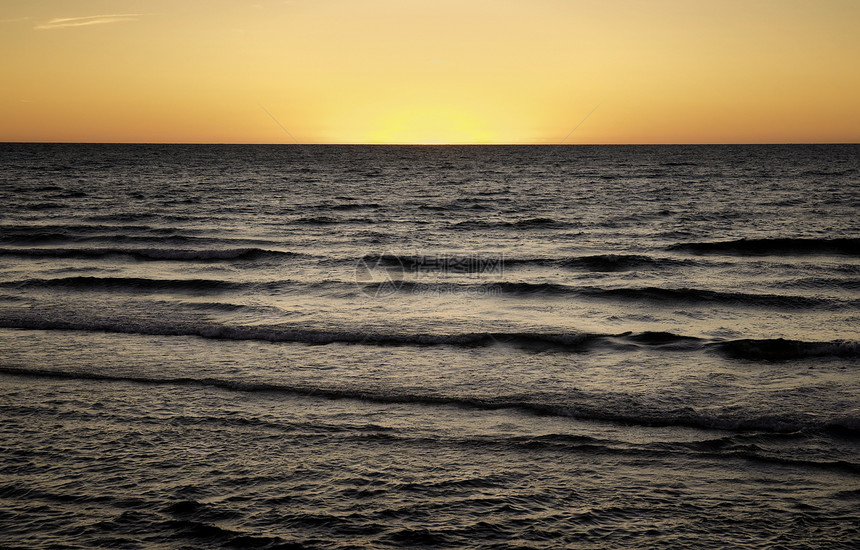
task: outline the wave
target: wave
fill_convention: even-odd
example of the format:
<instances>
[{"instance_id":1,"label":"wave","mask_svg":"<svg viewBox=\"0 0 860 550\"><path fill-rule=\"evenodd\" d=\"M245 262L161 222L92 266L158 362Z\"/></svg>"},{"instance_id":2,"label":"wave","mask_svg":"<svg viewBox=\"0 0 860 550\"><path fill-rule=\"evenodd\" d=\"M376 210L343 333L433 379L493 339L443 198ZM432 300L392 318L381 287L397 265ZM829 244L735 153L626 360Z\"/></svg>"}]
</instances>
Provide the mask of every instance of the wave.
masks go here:
<instances>
[{"instance_id":1,"label":"wave","mask_svg":"<svg viewBox=\"0 0 860 550\"><path fill-rule=\"evenodd\" d=\"M557 434L517 437L502 441L501 443L529 449L569 449L579 452L620 454L646 456L696 455L717 458L738 458L760 462L860 473L860 464L843 460L820 460L782 456L762 448L749 441L807 437L800 432L811 429L824 432L835 431L848 436L860 434L856 427L856 421L849 419L821 424L811 424L788 418L753 418L743 421L730 420L726 418L702 417L691 421L690 414L696 415L691 410L686 417L675 416L676 411L664 415L669 425L733 431L732 435L709 440L688 442L663 442L651 444L628 446L620 446L611 441L579 435ZM634 421L626 424L642 424Z\"/></svg>"},{"instance_id":2,"label":"wave","mask_svg":"<svg viewBox=\"0 0 860 550\"><path fill-rule=\"evenodd\" d=\"M130 224L116 225L94 224L69 223L65 224L45 224L41 223L32 225L10 224L0 224L0 232L5 238L11 235L18 236L24 236L35 233L44 232L83 232L87 233L92 232L117 231L150 231L158 229L165 229L147 225L134 225Z\"/></svg>"},{"instance_id":3,"label":"wave","mask_svg":"<svg viewBox=\"0 0 860 550\"><path fill-rule=\"evenodd\" d=\"M65 207L66 205L60 203L52 202L44 202L38 203L27 204L22 207L28 210L35 211L46 210L61 209Z\"/></svg>"},{"instance_id":4,"label":"wave","mask_svg":"<svg viewBox=\"0 0 860 550\"><path fill-rule=\"evenodd\" d=\"M37 278L0 282L0 288L32 289L53 288L74 290L159 291L202 291L253 290L330 289L349 292L365 291L374 294L397 292L415 294L472 294L480 296L512 295L525 297L539 295L551 297L576 296L587 298L614 300L624 302L643 302L665 304L699 304L704 303L731 306L761 307L787 310L822 307L837 308L858 304L856 300L844 300L775 294L757 294L689 288L678 289L655 287L614 288L584 287L553 283L538 283L503 281L479 284L444 282L425 282L410 280L384 281L362 284L358 281L326 280L314 282L306 282L290 280L252 281L241 282L218 279L155 279L136 277L71 276L56 278ZM244 259L272 255L279 257L292 254L254 249L219 251L144 251L139 256L150 260L197 260ZM101 252L86 251L80 253L83 258ZM499 268L489 265L479 267L487 272ZM67 250L60 250L63 257L75 257L76 252L66 256ZM52 255L53 249L47 249L47 255Z\"/></svg>"},{"instance_id":5,"label":"wave","mask_svg":"<svg viewBox=\"0 0 860 550\"><path fill-rule=\"evenodd\" d=\"M382 207L379 203L353 203L351 204L347 204L325 205L318 207L322 210L348 211L364 209L374 209Z\"/></svg>"},{"instance_id":6,"label":"wave","mask_svg":"<svg viewBox=\"0 0 860 550\"><path fill-rule=\"evenodd\" d=\"M96 234L92 233L83 234L71 231L44 231L39 230L19 233L11 232L0 235L0 242L11 244L69 243L78 243L98 241L121 243L127 243L142 242L148 244L169 244L178 243L221 244L232 241L245 243L252 242L235 239L221 239L209 237L200 237L182 234L154 235L138 234L134 235L113 233Z\"/></svg>"},{"instance_id":7,"label":"wave","mask_svg":"<svg viewBox=\"0 0 860 550\"><path fill-rule=\"evenodd\" d=\"M61 198L65 199L72 198L81 198L89 196L87 193L79 190L68 190L53 196L57 198Z\"/></svg>"},{"instance_id":8,"label":"wave","mask_svg":"<svg viewBox=\"0 0 860 550\"><path fill-rule=\"evenodd\" d=\"M283 258L304 256L304 254L284 251L271 250L252 247L248 248L216 249L174 249L152 248L111 248L0 248L0 256L39 257L64 258L100 258L108 256L128 256L138 260L182 261L250 260L268 258Z\"/></svg>"},{"instance_id":9,"label":"wave","mask_svg":"<svg viewBox=\"0 0 860 550\"><path fill-rule=\"evenodd\" d=\"M590 394L574 389L566 393L566 401L550 403L532 400L519 396L477 397L428 394L392 390L333 387L216 378L172 377L157 378L146 376L123 375L9 366L0 366L0 374L36 378L133 383L151 385L188 386L207 387L230 391L253 393L279 393L329 399L354 399L382 403L396 403L432 406L453 406L484 410L512 409L543 416L553 416L647 426L676 426L746 432L753 431L780 433L790 433L806 430L835 431L849 435L859 434L857 419L852 417L816 420L773 415L760 417L742 418L697 412L689 408L669 410L642 409L638 411L629 411L629 401L625 399L622 407L614 407L611 398ZM589 444L578 437L563 436L562 443ZM556 438L539 438L538 444L559 444ZM704 451L714 451L713 446L705 445Z\"/></svg>"},{"instance_id":10,"label":"wave","mask_svg":"<svg viewBox=\"0 0 860 550\"><path fill-rule=\"evenodd\" d=\"M242 288L246 284L212 279L156 279L129 277L112 277L75 276L70 277L51 279L30 279L0 283L0 287L29 288L51 288L111 290L149 290L172 291L193 291L226 290Z\"/></svg>"},{"instance_id":11,"label":"wave","mask_svg":"<svg viewBox=\"0 0 860 550\"><path fill-rule=\"evenodd\" d=\"M313 217L309 217L297 219L292 223L307 225L326 225L340 223L338 222L342 221L332 217L326 216L315 216Z\"/></svg>"},{"instance_id":12,"label":"wave","mask_svg":"<svg viewBox=\"0 0 860 550\"><path fill-rule=\"evenodd\" d=\"M507 262L501 255L497 257L470 255L463 256L443 254L426 255L371 254L363 256L360 260L365 266L370 267L382 266L417 273L437 272L442 273L488 273L500 274Z\"/></svg>"},{"instance_id":13,"label":"wave","mask_svg":"<svg viewBox=\"0 0 860 550\"><path fill-rule=\"evenodd\" d=\"M490 332L439 334L334 331L297 328L290 326L231 326L211 324L165 323L158 324L136 323L107 320L74 320L70 321L40 318L12 317L0 318L0 328L39 330L60 330L167 336L195 336L203 338L221 340L255 340L272 342L302 343L315 345L336 343L387 346L430 346L485 347L504 344L530 349L585 350L591 345L598 343L605 335L582 333L512 333Z\"/></svg>"},{"instance_id":14,"label":"wave","mask_svg":"<svg viewBox=\"0 0 860 550\"><path fill-rule=\"evenodd\" d=\"M98 214L87 216L81 219L96 222L117 222L121 223L130 221L159 220L165 220L186 221L198 219L205 219L205 216L167 214L162 212L118 212L109 214ZM130 196L136 199L141 199L146 198L141 193L135 193Z\"/></svg>"},{"instance_id":15,"label":"wave","mask_svg":"<svg viewBox=\"0 0 860 550\"><path fill-rule=\"evenodd\" d=\"M712 349L729 358L760 361L779 362L812 358L837 358L860 359L860 342L840 340L825 342L790 340L781 338L769 339L742 339L722 341L709 341L699 338L680 335L668 332L656 332L649 331L640 333L627 333L613 337L646 346L666 350L705 350Z\"/></svg>"},{"instance_id":16,"label":"wave","mask_svg":"<svg viewBox=\"0 0 860 550\"><path fill-rule=\"evenodd\" d=\"M484 347L507 345L531 351L567 352L582 353L597 349L621 351L642 348L666 351L683 351L714 350L729 358L765 361L786 361L810 358L835 358L860 359L860 343L851 341L810 342L780 339L709 340L659 331L611 334L576 332L545 333L513 332L429 333L414 333L319 330L280 325L232 326L208 323L163 322L158 324L137 321L107 320L66 320L11 315L0 319L0 328L34 330L59 330L166 336L194 336L208 339L241 341L250 340L318 345L339 343L381 346L429 346Z\"/></svg>"},{"instance_id":17,"label":"wave","mask_svg":"<svg viewBox=\"0 0 860 550\"><path fill-rule=\"evenodd\" d=\"M569 268L582 269L595 272L608 272L661 268L677 267L691 264L691 260L680 260L669 258L663 258L641 255L611 254L600 254L570 258L558 261L558 265Z\"/></svg>"},{"instance_id":18,"label":"wave","mask_svg":"<svg viewBox=\"0 0 860 550\"><path fill-rule=\"evenodd\" d=\"M853 168L848 168L841 170L807 170L802 173L802 176L810 177L823 176L827 177L838 176L842 176L854 174L857 170Z\"/></svg>"},{"instance_id":19,"label":"wave","mask_svg":"<svg viewBox=\"0 0 860 550\"><path fill-rule=\"evenodd\" d=\"M703 254L771 255L833 254L860 256L860 238L764 238L760 239L743 239L728 241L680 243L670 246L668 250L680 250Z\"/></svg>"},{"instance_id":20,"label":"wave","mask_svg":"<svg viewBox=\"0 0 860 550\"><path fill-rule=\"evenodd\" d=\"M340 290L344 288L356 289L355 283L340 281L305 282L292 280L250 281L239 282L220 279L156 279L132 277L70 276L50 279L36 278L14 281L0 282L0 288L29 289L55 288L68 290L93 291L107 290L119 292L149 291L160 292L214 292L233 291L266 292L334 288Z\"/></svg>"},{"instance_id":21,"label":"wave","mask_svg":"<svg viewBox=\"0 0 860 550\"><path fill-rule=\"evenodd\" d=\"M31 244L61 242L72 242L96 240L157 240L166 238L185 238L185 234L202 233L202 229L182 228L133 224L125 223L121 225L69 223L67 224L42 224L30 225L8 224L0 225L0 242L11 244Z\"/></svg>"},{"instance_id":22,"label":"wave","mask_svg":"<svg viewBox=\"0 0 860 550\"><path fill-rule=\"evenodd\" d=\"M32 231L19 234L12 231L5 231L0 234L0 242L9 243L22 243L31 244L47 242L57 242L70 240L74 238L65 232L37 230Z\"/></svg>"},{"instance_id":23,"label":"wave","mask_svg":"<svg viewBox=\"0 0 860 550\"><path fill-rule=\"evenodd\" d=\"M582 224L576 223L558 221L551 218L528 218L512 221L466 220L450 224L452 228L463 229L552 229L563 228L578 227Z\"/></svg>"},{"instance_id":24,"label":"wave","mask_svg":"<svg viewBox=\"0 0 860 550\"><path fill-rule=\"evenodd\" d=\"M829 305L833 305L833 301L823 298L817 298L776 294L758 294L735 292L726 292L692 288L681 288L677 289L656 287L644 287L640 288L625 288L611 289L589 288L579 291L582 295L599 298L605 298L654 302L711 303L733 304L760 307L783 308L791 309L817 307Z\"/></svg>"},{"instance_id":25,"label":"wave","mask_svg":"<svg viewBox=\"0 0 860 550\"><path fill-rule=\"evenodd\" d=\"M161 247L174 248L170 245L196 245L217 247L234 245L230 248L247 248L251 245L264 244L271 244L270 240L244 239L214 236L206 228L195 228L125 224L121 225L99 224L59 224L15 225L0 225L0 243L11 245L28 245L101 242L116 243L143 243L143 247Z\"/></svg>"},{"instance_id":26,"label":"wave","mask_svg":"<svg viewBox=\"0 0 860 550\"><path fill-rule=\"evenodd\" d=\"M324 215L313 216L297 218L289 220L284 220L284 224L319 226L332 225L349 225L353 224L358 225L374 225L392 223L396 223L389 219L385 218L363 217L335 217ZM410 223L419 224L427 224L428 222L423 220L413 219Z\"/></svg>"},{"instance_id":27,"label":"wave","mask_svg":"<svg viewBox=\"0 0 860 550\"><path fill-rule=\"evenodd\" d=\"M686 161L667 161L659 164L664 167L670 167L691 166L699 166L699 163Z\"/></svg>"},{"instance_id":28,"label":"wave","mask_svg":"<svg viewBox=\"0 0 860 550\"><path fill-rule=\"evenodd\" d=\"M679 260L671 258L661 258L642 255L612 254L604 254L562 258L507 258L500 254L495 256L435 254L419 255L375 254L363 256L362 261L392 267L398 267L412 271L431 271L472 273L497 272L502 268L511 269L534 266L545 267L558 267L595 272L610 272L675 267L692 264L693 260Z\"/></svg>"},{"instance_id":29,"label":"wave","mask_svg":"<svg viewBox=\"0 0 860 550\"><path fill-rule=\"evenodd\" d=\"M538 283L503 281L479 284L439 283L425 283L418 281L387 281L365 285L365 290L378 292L396 290L415 294L426 293L471 293L488 296L503 294L526 296L539 295L562 297L569 296L615 300L625 302L643 302L667 304L698 304L705 303L781 309L791 309L825 307L843 307L847 305L856 305L857 301L831 300L833 299L777 294L759 294L736 292L727 292L693 288L665 288L657 287L605 288L567 285L558 283Z\"/></svg>"},{"instance_id":30,"label":"wave","mask_svg":"<svg viewBox=\"0 0 860 550\"><path fill-rule=\"evenodd\" d=\"M779 338L777 339L741 339L714 344L724 355L735 358L755 360L778 361L807 358L828 357L860 358L860 343L847 341L819 342L809 342Z\"/></svg>"},{"instance_id":31,"label":"wave","mask_svg":"<svg viewBox=\"0 0 860 550\"><path fill-rule=\"evenodd\" d=\"M778 281L779 286L786 288L810 289L813 288L836 289L860 291L860 278L822 277L803 277ZM852 274L860 274L860 266L841 266L846 269L839 269L838 271L846 272Z\"/></svg>"}]
</instances>

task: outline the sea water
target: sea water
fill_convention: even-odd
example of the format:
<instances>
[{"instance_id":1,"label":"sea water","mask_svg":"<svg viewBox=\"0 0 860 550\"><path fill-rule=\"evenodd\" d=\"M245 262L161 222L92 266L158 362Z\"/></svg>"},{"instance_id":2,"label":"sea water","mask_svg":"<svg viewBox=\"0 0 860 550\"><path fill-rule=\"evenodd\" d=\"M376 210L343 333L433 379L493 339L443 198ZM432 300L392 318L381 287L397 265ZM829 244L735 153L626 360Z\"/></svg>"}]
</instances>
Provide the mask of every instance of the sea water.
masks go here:
<instances>
[{"instance_id":1,"label":"sea water","mask_svg":"<svg viewBox=\"0 0 860 550\"><path fill-rule=\"evenodd\" d=\"M619 547L854 548L860 535L860 146L298 146L1 144L0 163L0 543L4 547L255 548L615 548Z\"/></svg>"}]
</instances>

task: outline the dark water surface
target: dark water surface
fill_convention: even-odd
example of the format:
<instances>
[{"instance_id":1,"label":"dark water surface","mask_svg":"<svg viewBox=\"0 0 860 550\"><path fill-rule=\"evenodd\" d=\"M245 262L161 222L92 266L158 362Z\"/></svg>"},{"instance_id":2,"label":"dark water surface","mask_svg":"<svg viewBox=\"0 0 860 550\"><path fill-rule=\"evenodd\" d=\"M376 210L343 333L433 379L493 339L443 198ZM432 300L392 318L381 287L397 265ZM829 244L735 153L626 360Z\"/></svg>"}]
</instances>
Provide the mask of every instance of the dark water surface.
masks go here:
<instances>
[{"instance_id":1,"label":"dark water surface","mask_svg":"<svg viewBox=\"0 0 860 550\"><path fill-rule=\"evenodd\" d=\"M209 146L0 144L0 547L511 548L721 547L746 548L856 548L860 536L860 146Z\"/></svg>"}]
</instances>

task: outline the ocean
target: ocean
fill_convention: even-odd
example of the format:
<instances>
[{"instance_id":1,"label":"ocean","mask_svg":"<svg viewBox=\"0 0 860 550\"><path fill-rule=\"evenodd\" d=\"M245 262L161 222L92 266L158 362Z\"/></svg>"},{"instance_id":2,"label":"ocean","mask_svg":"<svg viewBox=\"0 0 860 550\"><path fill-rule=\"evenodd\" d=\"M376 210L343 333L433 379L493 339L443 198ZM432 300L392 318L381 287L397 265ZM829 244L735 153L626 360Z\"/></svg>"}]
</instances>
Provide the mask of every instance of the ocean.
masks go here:
<instances>
[{"instance_id":1,"label":"ocean","mask_svg":"<svg viewBox=\"0 0 860 550\"><path fill-rule=\"evenodd\" d=\"M385 146L4 144L0 148L0 544L4 548L462 548L473 549L640 548L858 548L860 535L860 145L679 146Z\"/></svg>"}]
</instances>

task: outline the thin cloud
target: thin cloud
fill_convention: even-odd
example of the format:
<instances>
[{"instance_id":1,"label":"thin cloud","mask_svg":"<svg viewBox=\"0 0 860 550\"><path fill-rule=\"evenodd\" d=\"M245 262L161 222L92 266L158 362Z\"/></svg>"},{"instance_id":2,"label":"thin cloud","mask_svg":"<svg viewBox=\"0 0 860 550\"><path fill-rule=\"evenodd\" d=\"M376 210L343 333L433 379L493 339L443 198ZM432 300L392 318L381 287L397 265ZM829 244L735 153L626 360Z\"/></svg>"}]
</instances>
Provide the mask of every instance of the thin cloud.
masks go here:
<instances>
[{"instance_id":1,"label":"thin cloud","mask_svg":"<svg viewBox=\"0 0 860 550\"><path fill-rule=\"evenodd\" d=\"M56 18L42 24L35 26L34 29L40 30L73 27L77 27L102 24L136 20L142 14L108 14L106 15L101 15L67 18Z\"/></svg>"}]
</instances>

